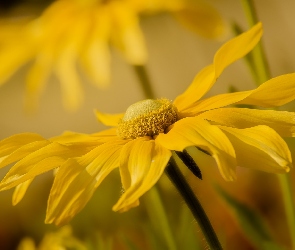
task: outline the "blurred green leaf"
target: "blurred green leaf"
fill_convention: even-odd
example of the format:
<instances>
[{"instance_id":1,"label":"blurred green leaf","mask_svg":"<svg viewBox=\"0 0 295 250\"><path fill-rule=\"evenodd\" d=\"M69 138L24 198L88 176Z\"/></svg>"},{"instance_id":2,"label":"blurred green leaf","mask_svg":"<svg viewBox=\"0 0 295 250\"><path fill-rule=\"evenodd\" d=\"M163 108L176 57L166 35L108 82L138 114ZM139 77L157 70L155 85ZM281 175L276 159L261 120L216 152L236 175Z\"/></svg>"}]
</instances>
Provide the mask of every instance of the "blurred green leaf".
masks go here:
<instances>
[{"instance_id":1,"label":"blurred green leaf","mask_svg":"<svg viewBox=\"0 0 295 250\"><path fill-rule=\"evenodd\" d=\"M246 205L237 200L231 196L219 186L215 185L216 190L220 194L221 198L225 201L227 205L229 205L238 224L246 236L250 241L254 245L260 250L283 250L284 247L277 245L270 236L270 232L266 225L260 216L252 209Z\"/></svg>"}]
</instances>

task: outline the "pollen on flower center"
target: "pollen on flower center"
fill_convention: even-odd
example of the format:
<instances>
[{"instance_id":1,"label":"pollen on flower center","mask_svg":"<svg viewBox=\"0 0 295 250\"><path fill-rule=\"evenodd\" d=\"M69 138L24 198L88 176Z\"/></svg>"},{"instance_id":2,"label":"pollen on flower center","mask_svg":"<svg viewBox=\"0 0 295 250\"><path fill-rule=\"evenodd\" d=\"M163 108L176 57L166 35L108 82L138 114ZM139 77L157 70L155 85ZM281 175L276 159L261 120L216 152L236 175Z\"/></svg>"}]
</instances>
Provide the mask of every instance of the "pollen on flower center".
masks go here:
<instances>
[{"instance_id":1,"label":"pollen on flower center","mask_svg":"<svg viewBox=\"0 0 295 250\"><path fill-rule=\"evenodd\" d=\"M130 106L126 111L125 115L119 123L117 132L119 136L124 139L134 139L139 137L148 136L153 136L164 132L172 124L178 120L177 109L168 99L158 99L156 100L148 99L136 103Z\"/></svg>"}]
</instances>

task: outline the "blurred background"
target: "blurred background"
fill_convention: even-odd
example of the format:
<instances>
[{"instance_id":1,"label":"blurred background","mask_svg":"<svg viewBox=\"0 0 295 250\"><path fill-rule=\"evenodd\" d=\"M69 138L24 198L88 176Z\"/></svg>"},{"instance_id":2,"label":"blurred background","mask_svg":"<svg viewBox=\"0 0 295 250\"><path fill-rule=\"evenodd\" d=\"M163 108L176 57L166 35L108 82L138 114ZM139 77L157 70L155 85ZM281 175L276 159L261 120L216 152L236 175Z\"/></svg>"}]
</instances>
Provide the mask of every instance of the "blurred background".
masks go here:
<instances>
[{"instance_id":1,"label":"blurred background","mask_svg":"<svg viewBox=\"0 0 295 250\"><path fill-rule=\"evenodd\" d=\"M49 83L40 98L38 106L34 112L29 112L24 107L25 86L24 81L31 62L27 63L0 86L0 139L22 132L36 132L47 138L58 135L67 130L84 133L93 133L106 128L97 122L93 110L97 109L104 112L115 113L124 112L129 105L145 98L133 68L123 57L118 49L111 47L111 78L109 86L103 89L95 87L82 71L78 69L84 93L84 101L77 110L70 112L63 105L59 82L54 75L50 76ZM234 36L232 26L235 22L245 30L249 28L241 2L234 0L209 0L205 2L215 7L224 21L225 33L217 39L208 39L193 32L185 27L166 11L140 16L140 26L144 36L148 54L147 70L157 97L165 97L172 100L186 89L196 74L205 66L212 62L214 54L223 43ZM238 169L238 180L233 183L227 183L221 178L217 168L202 169L203 181L198 180L190 174L186 175L204 207L223 244L225 249L256 249L243 232L229 208L218 196L212 184L217 183L240 201L254 209L264 219L271 230L271 234L275 240L289 249L290 239L287 232L284 211L279 187L275 176L243 169ZM121 214L112 212L111 208L120 195L120 181L118 173L113 173L103 183L87 206L71 223L76 236L83 241L91 235L98 235L101 241L106 242L111 239L114 249L132 249L125 246L131 244L140 249L166 249L153 247L146 235L153 234L145 203L129 212ZM0 192L0 249L16 249L21 239L26 236L31 237L38 243L46 232L59 230L54 225L44 225L47 198L53 180L51 172L38 178L29 189L24 199L15 208L11 204L12 190ZM264 1L254 1L259 20L263 23L264 33L262 40L272 76L295 72L295 56L294 43L295 39L294 18L295 1L290 0L278 1L274 0ZM255 84L250 71L242 59L227 68L207 96L228 92L233 85L237 90L255 89ZM7 18L23 16L38 16L52 1L17 0L13 1L0 1L0 17L2 24ZM162 194L166 210L173 229L178 230L178 224L185 205L164 175L159 186ZM198 237L201 250L205 244L197 224L190 216L188 225ZM295 107L292 103L282 108L293 112ZM0 64L6 63L0 57ZM289 175L294 179L293 170ZM154 234L154 241L159 240ZM6 168L0 174L4 175Z\"/></svg>"}]
</instances>

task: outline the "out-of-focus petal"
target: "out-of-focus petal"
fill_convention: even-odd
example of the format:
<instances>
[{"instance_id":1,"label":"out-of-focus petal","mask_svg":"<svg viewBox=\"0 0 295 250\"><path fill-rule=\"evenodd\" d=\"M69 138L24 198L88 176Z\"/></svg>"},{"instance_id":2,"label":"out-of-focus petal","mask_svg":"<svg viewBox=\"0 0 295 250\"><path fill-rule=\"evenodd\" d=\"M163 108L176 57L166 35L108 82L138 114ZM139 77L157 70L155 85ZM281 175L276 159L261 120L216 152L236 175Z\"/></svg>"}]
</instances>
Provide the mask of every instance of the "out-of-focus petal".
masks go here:
<instances>
[{"instance_id":1,"label":"out-of-focus petal","mask_svg":"<svg viewBox=\"0 0 295 250\"><path fill-rule=\"evenodd\" d=\"M218 38L223 34L224 30L224 24L222 19L218 11L208 4L200 2L193 4L189 4L180 10L176 11L174 14L182 24L191 30L205 37L210 38Z\"/></svg>"},{"instance_id":2,"label":"out-of-focus petal","mask_svg":"<svg viewBox=\"0 0 295 250\"><path fill-rule=\"evenodd\" d=\"M127 149L122 150L120 157L121 158L120 165L120 173L121 173L124 192L118 201L113 207L113 210L123 212L139 204L138 200L141 196L151 188L152 188L162 175L165 168L171 156L171 151L157 144L154 140L150 140L147 136L147 138L139 138L129 142ZM127 158L126 153L130 153Z\"/></svg>"},{"instance_id":3,"label":"out-of-focus petal","mask_svg":"<svg viewBox=\"0 0 295 250\"><path fill-rule=\"evenodd\" d=\"M102 6L98 11L95 9L93 10L95 13L92 18L94 25L91 26L89 32L89 37L83 46L85 48L82 50L81 61L82 65L93 83L99 87L103 87L107 86L110 80L110 60L111 62L109 47L109 43L111 28L111 21L106 8Z\"/></svg>"},{"instance_id":4,"label":"out-of-focus petal","mask_svg":"<svg viewBox=\"0 0 295 250\"><path fill-rule=\"evenodd\" d=\"M216 161L220 172L225 180L232 181L236 178L235 167L236 169L235 153L234 149L231 143L226 136L218 127L211 125L206 121L197 117L191 118L185 118L180 120L173 125L170 131L166 134L159 134L155 141L164 147L171 150L183 151L186 148L190 146L197 146L202 149L208 152L213 156Z\"/></svg>"},{"instance_id":5,"label":"out-of-focus petal","mask_svg":"<svg viewBox=\"0 0 295 250\"><path fill-rule=\"evenodd\" d=\"M200 118L206 119L217 123L223 125L230 127L241 128L253 127L259 125L265 125L272 128L282 136L295 136L295 114L292 112L283 111L267 110L261 110L242 108L220 108L207 111L199 115Z\"/></svg>"},{"instance_id":6,"label":"out-of-focus petal","mask_svg":"<svg viewBox=\"0 0 295 250\"><path fill-rule=\"evenodd\" d=\"M287 145L285 141L272 129L264 125L260 125L255 127L243 129L232 128L223 126L219 127L224 130L234 147L236 151L237 162L239 166L244 167L260 170L272 173L285 173L289 171L292 166L292 161L291 154Z\"/></svg>"},{"instance_id":7,"label":"out-of-focus petal","mask_svg":"<svg viewBox=\"0 0 295 250\"><path fill-rule=\"evenodd\" d=\"M85 206L93 194L95 190L109 173L115 168L119 166L119 156L121 148L127 142L122 140L116 141L104 144L94 149L82 157L74 159L70 159L61 166L56 175L50 194L46 218L45 223L54 223L57 225L65 224Z\"/></svg>"},{"instance_id":8,"label":"out-of-focus petal","mask_svg":"<svg viewBox=\"0 0 295 250\"><path fill-rule=\"evenodd\" d=\"M111 10L114 20L114 25L113 29L114 33L112 38L115 45L122 51L125 56L127 61L132 64L139 65L145 64L147 60L147 53L143 34L139 26L139 22L138 18L134 12L122 3L113 1L115 2L110 3Z\"/></svg>"},{"instance_id":9,"label":"out-of-focus petal","mask_svg":"<svg viewBox=\"0 0 295 250\"><path fill-rule=\"evenodd\" d=\"M174 102L180 112L185 112L185 109L189 108L194 105L200 98L208 92L225 68L251 51L259 41L262 35L262 24L258 23L248 31L230 40L221 47L216 53L214 57L214 63L206 67L194 78L193 82L184 93L176 98Z\"/></svg>"}]
</instances>

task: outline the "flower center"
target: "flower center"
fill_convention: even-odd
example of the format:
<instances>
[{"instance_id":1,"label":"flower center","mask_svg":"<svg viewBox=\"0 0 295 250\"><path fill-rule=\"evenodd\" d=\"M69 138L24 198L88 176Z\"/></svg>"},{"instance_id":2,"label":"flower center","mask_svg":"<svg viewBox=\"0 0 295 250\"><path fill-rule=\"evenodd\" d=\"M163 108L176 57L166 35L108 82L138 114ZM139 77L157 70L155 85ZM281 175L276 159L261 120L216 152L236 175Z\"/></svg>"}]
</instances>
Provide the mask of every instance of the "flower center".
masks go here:
<instances>
[{"instance_id":1,"label":"flower center","mask_svg":"<svg viewBox=\"0 0 295 250\"><path fill-rule=\"evenodd\" d=\"M117 132L119 136L124 139L134 139L140 137L147 136L151 136L151 137L160 133L164 133L167 128L178 120L177 109L168 99L158 99L156 100L148 99L136 103L132 105L127 109L125 114L121 121L119 122Z\"/></svg>"}]
</instances>

